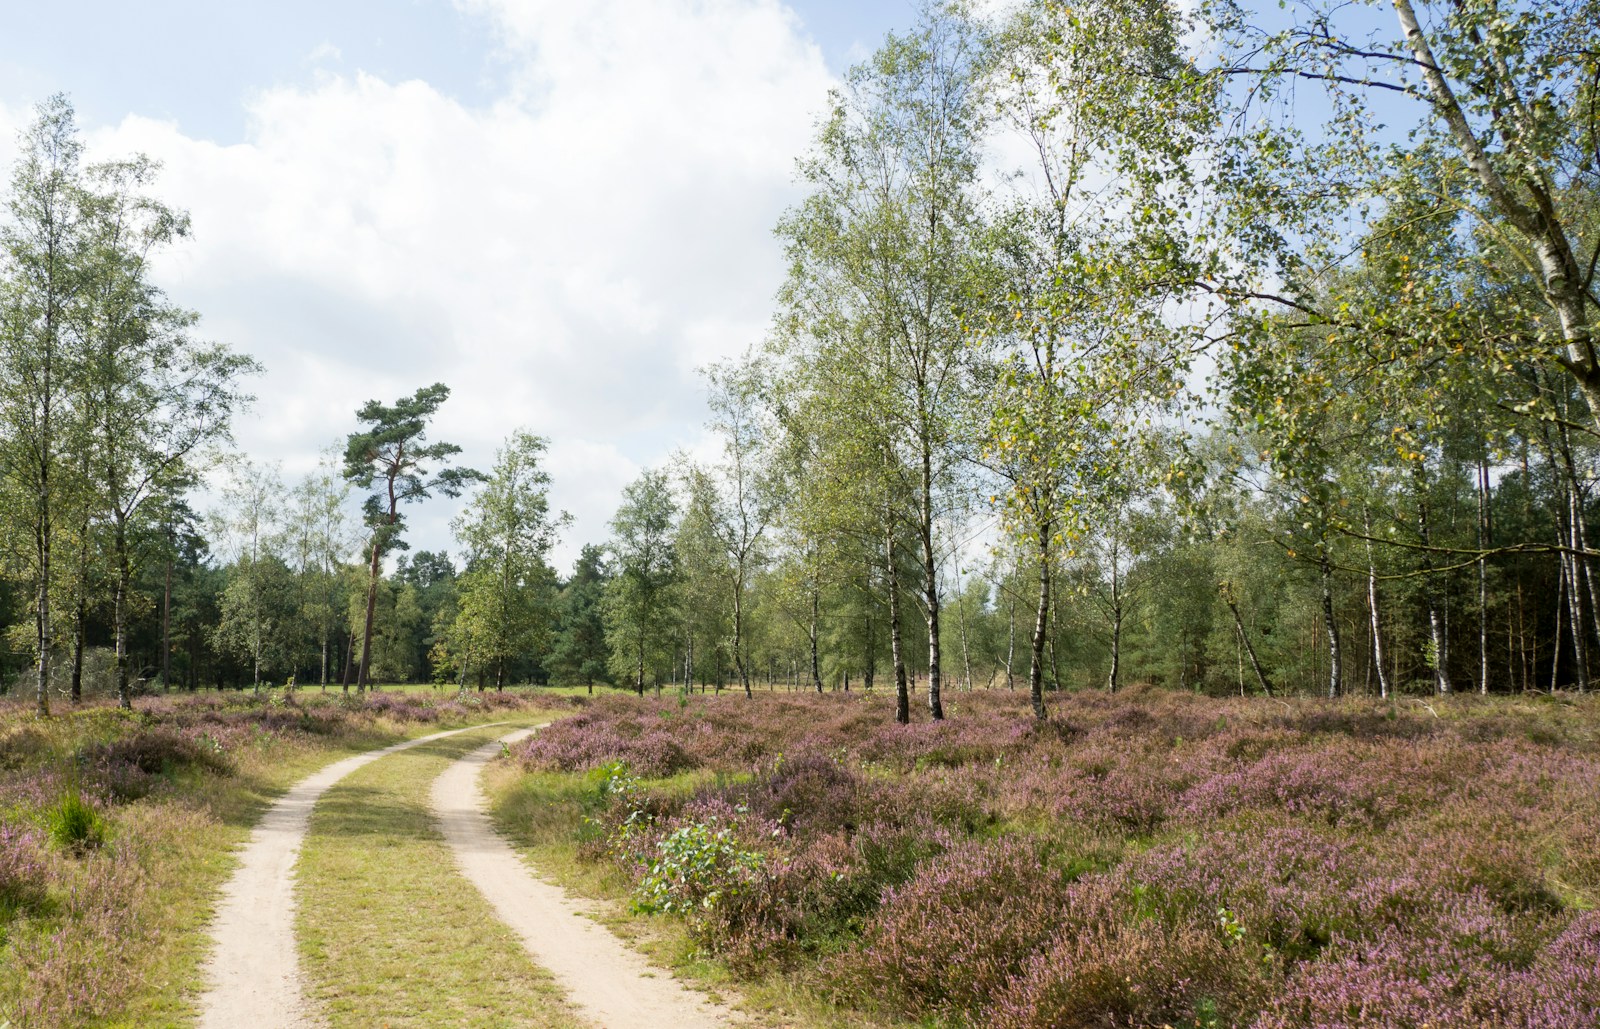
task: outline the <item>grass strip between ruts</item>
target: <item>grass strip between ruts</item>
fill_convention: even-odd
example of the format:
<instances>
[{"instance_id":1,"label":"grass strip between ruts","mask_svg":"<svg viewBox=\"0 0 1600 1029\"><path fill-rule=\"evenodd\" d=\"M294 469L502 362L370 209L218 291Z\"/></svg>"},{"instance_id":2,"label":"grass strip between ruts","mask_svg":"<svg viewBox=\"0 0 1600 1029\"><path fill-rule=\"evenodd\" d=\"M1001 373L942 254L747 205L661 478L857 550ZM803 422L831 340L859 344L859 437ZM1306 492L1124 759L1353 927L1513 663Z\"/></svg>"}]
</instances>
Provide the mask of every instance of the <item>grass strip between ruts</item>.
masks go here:
<instances>
[{"instance_id":1,"label":"grass strip between ruts","mask_svg":"<svg viewBox=\"0 0 1600 1029\"><path fill-rule=\"evenodd\" d=\"M585 1024L567 1005L552 978L527 957L517 937L500 922L475 888L460 875L429 811L428 797L433 782L450 763L514 727L507 725L476 730L387 757L357 771L328 791L314 810L298 868L297 930L311 1002L333 1027L498 1026L577 1027ZM519 714L517 722L539 720Z\"/></svg>"}]
</instances>

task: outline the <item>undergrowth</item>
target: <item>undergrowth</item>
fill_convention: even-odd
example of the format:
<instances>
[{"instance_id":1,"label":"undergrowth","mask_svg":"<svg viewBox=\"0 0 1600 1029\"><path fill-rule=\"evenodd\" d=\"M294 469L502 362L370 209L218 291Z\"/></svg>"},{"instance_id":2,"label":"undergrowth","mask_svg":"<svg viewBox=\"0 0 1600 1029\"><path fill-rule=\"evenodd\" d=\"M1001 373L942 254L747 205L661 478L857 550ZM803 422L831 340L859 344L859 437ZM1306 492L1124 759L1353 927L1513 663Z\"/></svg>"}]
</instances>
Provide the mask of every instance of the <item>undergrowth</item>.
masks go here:
<instances>
[{"instance_id":1,"label":"undergrowth","mask_svg":"<svg viewBox=\"0 0 1600 1029\"><path fill-rule=\"evenodd\" d=\"M1151 691L1060 696L1043 724L1008 694L960 694L946 723L892 724L888 698L856 695L695 698L668 704L607 698L531 740L516 753L531 783L565 772L584 815L566 826L583 862L613 871L639 911L679 921L701 952L752 984L779 977L843 1009L941 1026L1260 1026L1592 1027L1600 1022L1600 725L1600 705L1587 698L1454 698L1419 711L1368 701L1223 701Z\"/></svg>"}]
</instances>

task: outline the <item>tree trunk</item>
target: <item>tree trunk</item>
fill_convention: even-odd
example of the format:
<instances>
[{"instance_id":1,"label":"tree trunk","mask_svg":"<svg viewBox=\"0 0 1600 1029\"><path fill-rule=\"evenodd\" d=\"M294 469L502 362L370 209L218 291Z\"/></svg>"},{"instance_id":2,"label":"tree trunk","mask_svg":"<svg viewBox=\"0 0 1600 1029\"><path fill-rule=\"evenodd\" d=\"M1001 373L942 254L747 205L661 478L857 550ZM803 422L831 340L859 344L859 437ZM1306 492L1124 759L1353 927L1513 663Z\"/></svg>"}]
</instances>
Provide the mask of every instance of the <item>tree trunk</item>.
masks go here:
<instances>
[{"instance_id":1,"label":"tree trunk","mask_svg":"<svg viewBox=\"0 0 1600 1029\"><path fill-rule=\"evenodd\" d=\"M375 531L372 544L361 653L356 685L358 693L364 691L367 685L370 667L371 645L374 627L376 602L381 568L382 549L379 534ZM393 520L393 511L391 510L391 525Z\"/></svg>"},{"instance_id":2,"label":"tree trunk","mask_svg":"<svg viewBox=\"0 0 1600 1029\"><path fill-rule=\"evenodd\" d=\"M1120 638L1123 617L1120 570L1120 541L1114 533L1111 540L1111 591L1110 612L1112 624L1110 667L1107 680L1108 692L1115 694L1119 686L1120 664Z\"/></svg>"},{"instance_id":3,"label":"tree trunk","mask_svg":"<svg viewBox=\"0 0 1600 1029\"><path fill-rule=\"evenodd\" d=\"M734 635L733 639L735 667L747 698L753 697L748 670L743 657L743 618L742 589L740 583L736 581L734 591ZM742 562L740 573L742 582Z\"/></svg>"},{"instance_id":4,"label":"tree trunk","mask_svg":"<svg viewBox=\"0 0 1600 1029\"><path fill-rule=\"evenodd\" d=\"M131 566L127 545L126 524L123 516L118 514L114 534L114 555L116 563L116 583L114 597L114 646L116 681L119 706L125 710L131 710L131 698L127 640L127 609L128 597L131 586Z\"/></svg>"},{"instance_id":5,"label":"tree trunk","mask_svg":"<svg viewBox=\"0 0 1600 1029\"><path fill-rule=\"evenodd\" d=\"M863 676L865 690L869 692L873 689L875 679L876 661L876 644L873 619L870 608L866 611L864 619L865 645Z\"/></svg>"},{"instance_id":6,"label":"tree trunk","mask_svg":"<svg viewBox=\"0 0 1600 1029\"><path fill-rule=\"evenodd\" d=\"M1570 610L1568 619L1573 655L1573 682L1580 693L1586 692L1588 685L1588 663L1587 634L1583 614L1582 592L1579 584L1581 575L1576 554L1563 555L1567 568L1567 579L1568 587L1566 594Z\"/></svg>"},{"instance_id":7,"label":"tree trunk","mask_svg":"<svg viewBox=\"0 0 1600 1029\"><path fill-rule=\"evenodd\" d=\"M919 536L922 552L924 578L923 595L928 634L929 671L928 704L931 717L937 722L944 718L941 695L940 598L937 577L937 564L933 541L932 486L931 453L924 447L922 458L922 488Z\"/></svg>"},{"instance_id":8,"label":"tree trunk","mask_svg":"<svg viewBox=\"0 0 1600 1029\"><path fill-rule=\"evenodd\" d=\"M171 633L172 561L168 560L165 567L162 622L162 679L164 691L171 691ZM326 663L326 639L324 635L322 684L325 690L327 684Z\"/></svg>"},{"instance_id":9,"label":"tree trunk","mask_svg":"<svg viewBox=\"0 0 1600 1029\"><path fill-rule=\"evenodd\" d=\"M810 599L809 643L810 670L815 690L819 695L824 691L820 672L819 649L818 642L820 611L820 590L813 584Z\"/></svg>"},{"instance_id":10,"label":"tree trunk","mask_svg":"<svg viewBox=\"0 0 1600 1029\"><path fill-rule=\"evenodd\" d=\"M1553 638L1552 665L1550 679L1550 692L1554 693L1559 687L1559 661L1561 645L1564 610L1566 603L1565 591L1567 587L1567 561L1563 558L1560 563L1560 570L1558 578L1558 593L1556 607L1555 632Z\"/></svg>"},{"instance_id":11,"label":"tree trunk","mask_svg":"<svg viewBox=\"0 0 1600 1029\"><path fill-rule=\"evenodd\" d=\"M1320 550L1321 588L1321 604L1328 637L1329 661L1328 698L1337 699L1343 691L1342 672L1342 652L1340 636L1334 610L1332 584L1332 569L1325 545Z\"/></svg>"},{"instance_id":12,"label":"tree trunk","mask_svg":"<svg viewBox=\"0 0 1600 1029\"><path fill-rule=\"evenodd\" d=\"M1270 697L1274 695L1274 690L1263 669L1243 622L1229 583L1223 583L1222 594L1224 601L1233 617L1240 640L1243 644L1258 682L1265 694Z\"/></svg>"},{"instance_id":13,"label":"tree trunk","mask_svg":"<svg viewBox=\"0 0 1600 1029\"><path fill-rule=\"evenodd\" d=\"M1479 612L1480 659L1479 692L1485 695L1489 692L1490 669L1487 558L1483 554L1491 544L1491 532L1489 502L1489 473L1487 456L1480 456L1477 472L1478 512L1478 544L1480 555L1477 561Z\"/></svg>"},{"instance_id":14,"label":"tree trunk","mask_svg":"<svg viewBox=\"0 0 1600 1029\"><path fill-rule=\"evenodd\" d=\"M35 545L39 568L39 581L35 599L36 632L35 637L37 657L36 668L36 715L44 719L49 716L48 690L50 654L53 644L50 622L50 599L49 594L51 547L50 505L47 489L41 489L37 502ZM48 472L42 472L46 479Z\"/></svg>"},{"instance_id":15,"label":"tree trunk","mask_svg":"<svg viewBox=\"0 0 1600 1029\"><path fill-rule=\"evenodd\" d=\"M1014 662L1016 635L1016 608L1015 598L1007 591L1008 615L1008 644L1005 661L1006 681L1006 688L1010 690L1014 689Z\"/></svg>"},{"instance_id":16,"label":"tree trunk","mask_svg":"<svg viewBox=\"0 0 1600 1029\"><path fill-rule=\"evenodd\" d=\"M85 644L87 625L86 614L87 600L80 588L74 615L74 625L72 635L72 649L73 653L69 692L71 702L74 706L81 702Z\"/></svg>"},{"instance_id":17,"label":"tree trunk","mask_svg":"<svg viewBox=\"0 0 1600 1029\"><path fill-rule=\"evenodd\" d=\"M909 695L901 632L899 586L893 529L886 536L885 553L889 610L891 652L896 692L896 723L909 724Z\"/></svg>"},{"instance_id":18,"label":"tree trunk","mask_svg":"<svg viewBox=\"0 0 1600 1029\"><path fill-rule=\"evenodd\" d=\"M1040 526L1037 534L1038 594L1035 623L1031 639L1031 655L1029 675L1030 700L1035 718L1043 721L1047 716L1043 695L1043 667L1045 647L1050 630L1051 592L1050 557L1049 549L1051 526L1048 522Z\"/></svg>"},{"instance_id":19,"label":"tree trunk","mask_svg":"<svg viewBox=\"0 0 1600 1029\"><path fill-rule=\"evenodd\" d=\"M1448 670L1448 628L1434 581L1432 555L1426 548L1431 547L1431 532L1425 472L1419 462L1413 468L1413 477L1417 493L1417 520L1419 540L1423 548L1420 571L1423 579L1423 590L1433 654L1433 669L1436 692L1442 696L1453 692Z\"/></svg>"},{"instance_id":20,"label":"tree trunk","mask_svg":"<svg viewBox=\"0 0 1600 1029\"><path fill-rule=\"evenodd\" d=\"M972 676L969 641L968 636L968 618L966 593L964 589L959 591L958 606L959 615L958 628L962 653L964 689L969 692L972 690Z\"/></svg>"},{"instance_id":21,"label":"tree trunk","mask_svg":"<svg viewBox=\"0 0 1600 1029\"><path fill-rule=\"evenodd\" d=\"M348 640L345 651L341 681L342 691L347 695L351 686L354 669L356 637L353 629L348 635Z\"/></svg>"},{"instance_id":22,"label":"tree trunk","mask_svg":"<svg viewBox=\"0 0 1600 1029\"><path fill-rule=\"evenodd\" d=\"M1364 533L1367 537L1366 548L1368 563L1367 594L1374 660L1378 678L1381 698L1388 699L1392 692L1390 680L1384 666L1384 656L1379 605L1378 582L1373 548L1371 540L1372 530L1370 509L1364 509L1363 514Z\"/></svg>"}]
</instances>

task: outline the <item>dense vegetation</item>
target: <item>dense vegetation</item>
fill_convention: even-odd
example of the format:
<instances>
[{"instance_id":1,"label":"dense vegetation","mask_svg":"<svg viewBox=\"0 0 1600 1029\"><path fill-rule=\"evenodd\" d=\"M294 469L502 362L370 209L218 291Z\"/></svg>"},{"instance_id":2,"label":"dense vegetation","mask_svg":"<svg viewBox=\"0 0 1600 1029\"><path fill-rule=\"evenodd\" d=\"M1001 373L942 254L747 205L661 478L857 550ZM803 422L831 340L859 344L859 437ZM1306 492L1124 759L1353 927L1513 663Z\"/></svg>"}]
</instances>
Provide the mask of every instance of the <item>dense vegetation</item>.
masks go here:
<instances>
[{"instance_id":1,"label":"dense vegetation","mask_svg":"<svg viewBox=\"0 0 1600 1029\"><path fill-rule=\"evenodd\" d=\"M1000 694L964 694L947 704L948 721L893 725L885 696L762 694L754 702L708 697L647 706L612 697L550 727L517 752L530 775L505 812L569 807L565 829L586 859L621 871L636 911L679 915L700 947L749 979L784 975L859 1013L922 1024L1008 1026L1590 1026L1600 1019L1600 800L1600 719L1593 703L1464 698L1430 703L1220 700L1140 688L1120 696L1075 693L1041 723L1022 718Z\"/></svg>"}]
</instances>

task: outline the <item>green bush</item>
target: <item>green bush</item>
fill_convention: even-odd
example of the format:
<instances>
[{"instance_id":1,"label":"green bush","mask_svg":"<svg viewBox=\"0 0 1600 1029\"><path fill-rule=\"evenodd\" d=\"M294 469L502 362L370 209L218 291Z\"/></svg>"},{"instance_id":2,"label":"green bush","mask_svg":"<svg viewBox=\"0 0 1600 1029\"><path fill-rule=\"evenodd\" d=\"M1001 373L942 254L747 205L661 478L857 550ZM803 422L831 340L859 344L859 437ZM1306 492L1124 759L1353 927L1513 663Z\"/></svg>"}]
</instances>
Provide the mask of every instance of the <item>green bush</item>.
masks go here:
<instances>
[{"instance_id":1,"label":"green bush","mask_svg":"<svg viewBox=\"0 0 1600 1029\"><path fill-rule=\"evenodd\" d=\"M635 888L634 910L641 913L669 913L690 914L698 910L714 908L724 898L738 895L749 886L751 876L761 868L763 857L760 853L741 849L732 829L695 822L680 826L656 844L660 856Z\"/></svg>"}]
</instances>

